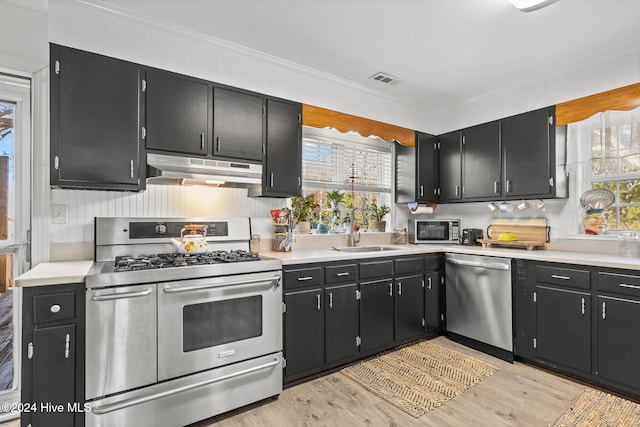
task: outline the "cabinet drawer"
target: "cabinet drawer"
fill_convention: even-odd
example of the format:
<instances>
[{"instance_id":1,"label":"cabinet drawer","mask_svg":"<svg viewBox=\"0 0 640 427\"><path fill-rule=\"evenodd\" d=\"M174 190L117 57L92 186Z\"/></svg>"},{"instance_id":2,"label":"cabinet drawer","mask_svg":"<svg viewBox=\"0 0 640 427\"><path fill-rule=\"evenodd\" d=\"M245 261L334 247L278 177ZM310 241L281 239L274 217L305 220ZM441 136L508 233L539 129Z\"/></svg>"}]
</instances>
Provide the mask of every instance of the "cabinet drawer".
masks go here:
<instances>
[{"instance_id":1,"label":"cabinet drawer","mask_svg":"<svg viewBox=\"0 0 640 427\"><path fill-rule=\"evenodd\" d=\"M598 275L598 289L606 291L635 296L640 296L640 276L629 275L599 272Z\"/></svg>"},{"instance_id":2,"label":"cabinet drawer","mask_svg":"<svg viewBox=\"0 0 640 427\"><path fill-rule=\"evenodd\" d=\"M356 281L357 277L357 264L348 264L350 265L345 265L325 267L325 283L329 284L347 282L352 282Z\"/></svg>"},{"instance_id":3,"label":"cabinet drawer","mask_svg":"<svg viewBox=\"0 0 640 427\"><path fill-rule=\"evenodd\" d=\"M361 263L359 265L359 276L361 280L379 277L392 276L394 271L393 268L393 260L388 260L386 261L381 261Z\"/></svg>"},{"instance_id":4,"label":"cabinet drawer","mask_svg":"<svg viewBox=\"0 0 640 427\"><path fill-rule=\"evenodd\" d=\"M535 275L537 282L577 288L590 290L590 272L587 270L582 270L559 267L536 266Z\"/></svg>"},{"instance_id":5,"label":"cabinet drawer","mask_svg":"<svg viewBox=\"0 0 640 427\"><path fill-rule=\"evenodd\" d=\"M401 274L422 272L424 267L424 261L423 257L411 257L409 258L402 258L395 260L395 274Z\"/></svg>"},{"instance_id":6,"label":"cabinet drawer","mask_svg":"<svg viewBox=\"0 0 640 427\"><path fill-rule=\"evenodd\" d=\"M285 289L310 286L316 286L322 283L322 267L316 267L314 268L310 268L284 271L284 285Z\"/></svg>"},{"instance_id":7,"label":"cabinet drawer","mask_svg":"<svg viewBox=\"0 0 640 427\"><path fill-rule=\"evenodd\" d=\"M71 292L66 293L60 293L44 295L38 295L34 297L34 321L36 324L75 318L75 293Z\"/></svg>"},{"instance_id":8,"label":"cabinet drawer","mask_svg":"<svg viewBox=\"0 0 640 427\"><path fill-rule=\"evenodd\" d=\"M440 255L426 255L424 258L424 270L427 271L442 270L442 256Z\"/></svg>"}]
</instances>

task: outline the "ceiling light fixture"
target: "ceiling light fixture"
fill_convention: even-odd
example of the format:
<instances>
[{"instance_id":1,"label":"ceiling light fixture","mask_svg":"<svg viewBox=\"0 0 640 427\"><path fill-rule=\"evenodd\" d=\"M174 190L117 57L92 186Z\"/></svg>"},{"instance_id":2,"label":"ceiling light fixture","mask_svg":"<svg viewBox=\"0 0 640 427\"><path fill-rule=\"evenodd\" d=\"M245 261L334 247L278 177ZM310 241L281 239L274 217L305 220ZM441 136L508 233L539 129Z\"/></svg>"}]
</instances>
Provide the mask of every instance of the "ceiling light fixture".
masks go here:
<instances>
[{"instance_id":1,"label":"ceiling light fixture","mask_svg":"<svg viewBox=\"0 0 640 427\"><path fill-rule=\"evenodd\" d=\"M559 0L509 0L516 8L523 12L528 12L536 10L551 4Z\"/></svg>"}]
</instances>

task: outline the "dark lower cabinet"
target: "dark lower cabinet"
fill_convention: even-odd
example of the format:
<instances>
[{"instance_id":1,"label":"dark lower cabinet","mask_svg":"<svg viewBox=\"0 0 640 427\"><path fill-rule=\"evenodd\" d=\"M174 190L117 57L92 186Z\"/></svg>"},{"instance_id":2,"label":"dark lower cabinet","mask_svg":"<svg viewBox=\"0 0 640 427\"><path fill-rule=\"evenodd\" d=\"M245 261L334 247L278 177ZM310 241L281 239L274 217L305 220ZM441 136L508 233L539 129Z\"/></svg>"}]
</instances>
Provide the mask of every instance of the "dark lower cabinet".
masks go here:
<instances>
[{"instance_id":1,"label":"dark lower cabinet","mask_svg":"<svg viewBox=\"0 0 640 427\"><path fill-rule=\"evenodd\" d=\"M84 402L84 284L76 285L56 285L24 288L22 312L22 366L21 401L26 404L34 405L35 411L22 411L21 416L21 425L36 427L61 427L84 426L84 413L82 409Z\"/></svg>"},{"instance_id":2,"label":"dark lower cabinet","mask_svg":"<svg viewBox=\"0 0 640 427\"><path fill-rule=\"evenodd\" d=\"M514 315L515 332L514 333L514 352L516 356L528 358L536 358L536 350L534 346L536 341L536 306L535 299L536 287L534 286L517 283L513 294L515 299L514 304L515 308Z\"/></svg>"},{"instance_id":3,"label":"dark lower cabinet","mask_svg":"<svg viewBox=\"0 0 640 427\"><path fill-rule=\"evenodd\" d=\"M396 292L395 299L395 319L394 323L395 331L395 342L402 342L412 338L418 337L424 333L424 307L423 303L424 299L423 288L423 274L396 278L395 283Z\"/></svg>"},{"instance_id":4,"label":"dark lower cabinet","mask_svg":"<svg viewBox=\"0 0 640 427\"><path fill-rule=\"evenodd\" d=\"M444 329L442 324L444 317L443 311L444 307L442 300L444 293L444 285L442 279L442 272L440 271L425 273L424 304L425 332L431 332Z\"/></svg>"},{"instance_id":5,"label":"dark lower cabinet","mask_svg":"<svg viewBox=\"0 0 640 427\"><path fill-rule=\"evenodd\" d=\"M361 297L360 304L360 316L361 352L366 352L390 346L394 343L394 297L393 288L394 282L393 278L379 280L361 283L360 286Z\"/></svg>"},{"instance_id":6,"label":"dark lower cabinet","mask_svg":"<svg viewBox=\"0 0 640 427\"><path fill-rule=\"evenodd\" d=\"M537 294L537 353L538 357L557 364L587 372L591 372L591 295L586 293L538 286L536 290Z\"/></svg>"},{"instance_id":7,"label":"dark lower cabinet","mask_svg":"<svg viewBox=\"0 0 640 427\"><path fill-rule=\"evenodd\" d=\"M325 363L330 364L344 360L355 358L358 354L359 318L358 313L357 284L351 284L329 287L325 288Z\"/></svg>"},{"instance_id":8,"label":"dark lower cabinet","mask_svg":"<svg viewBox=\"0 0 640 427\"><path fill-rule=\"evenodd\" d=\"M293 379L314 373L319 371L324 361L324 312L322 306L322 289L312 289L304 291L285 293L284 297L286 308L284 316L285 324L285 333L284 348L286 356L285 378Z\"/></svg>"},{"instance_id":9,"label":"dark lower cabinet","mask_svg":"<svg viewBox=\"0 0 640 427\"><path fill-rule=\"evenodd\" d=\"M637 389L640 388L640 300L634 299L599 296L597 300L598 332L598 375L603 379Z\"/></svg>"}]
</instances>

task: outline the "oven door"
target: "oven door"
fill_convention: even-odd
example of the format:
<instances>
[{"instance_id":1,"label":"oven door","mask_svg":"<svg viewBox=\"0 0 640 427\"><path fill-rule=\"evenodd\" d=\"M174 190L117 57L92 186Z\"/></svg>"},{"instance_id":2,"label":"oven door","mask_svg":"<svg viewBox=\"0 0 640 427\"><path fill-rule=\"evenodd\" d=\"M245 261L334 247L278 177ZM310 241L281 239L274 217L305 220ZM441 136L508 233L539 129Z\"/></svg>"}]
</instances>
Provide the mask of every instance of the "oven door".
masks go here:
<instances>
[{"instance_id":1,"label":"oven door","mask_svg":"<svg viewBox=\"0 0 640 427\"><path fill-rule=\"evenodd\" d=\"M158 377L160 381L277 352L282 350L282 304L281 271L267 272L162 283L158 285Z\"/></svg>"}]
</instances>

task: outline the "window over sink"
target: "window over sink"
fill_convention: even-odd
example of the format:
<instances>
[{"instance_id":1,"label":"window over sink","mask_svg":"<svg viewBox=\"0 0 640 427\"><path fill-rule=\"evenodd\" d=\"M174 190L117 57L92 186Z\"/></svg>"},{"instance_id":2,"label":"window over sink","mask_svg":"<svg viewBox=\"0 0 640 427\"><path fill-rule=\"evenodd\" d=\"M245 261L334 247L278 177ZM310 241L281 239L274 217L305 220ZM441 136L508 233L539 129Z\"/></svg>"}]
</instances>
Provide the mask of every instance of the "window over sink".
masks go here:
<instances>
[{"instance_id":1,"label":"window over sink","mask_svg":"<svg viewBox=\"0 0 640 427\"><path fill-rule=\"evenodd\" d=\"M327 224L330 231L335 233L346 232L346 222L350 220L349 213L353 207L392 205L393 163L393 144L374 137L363 137L356 133L343 133L328 128L320 129L304 126L303 131L302 174L302 188L304 198L313 194L319 208L314 214L313 222ZM364 226L370 229L376 229L376 219L371 210L366 210L367 220ZM391 223L390 218L386 217L387 222ZM335 200L341 200L337 205Z\"/></svg>"}]
</instances>

